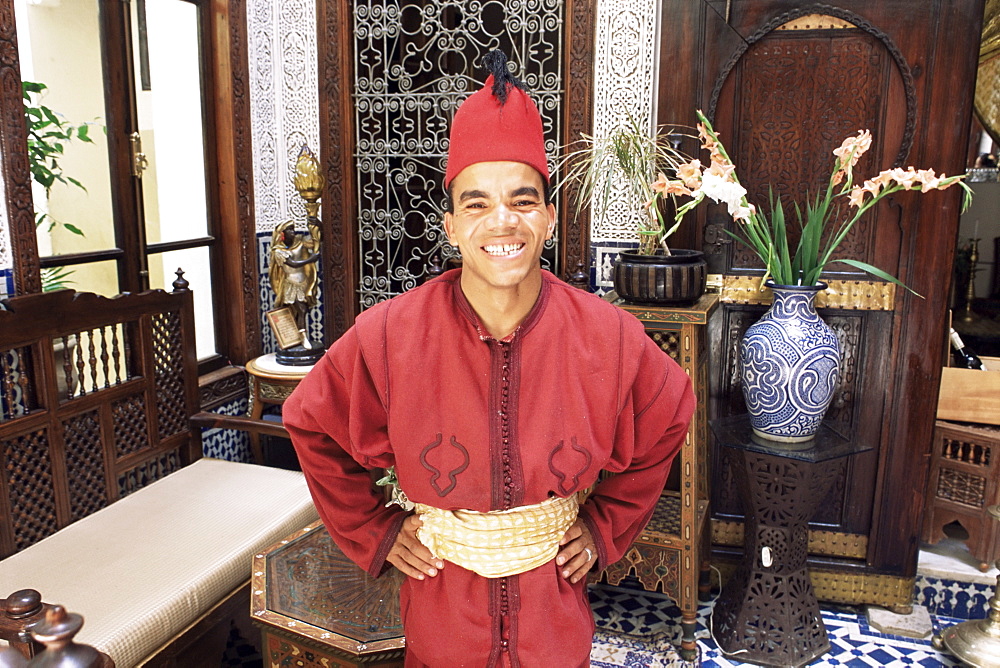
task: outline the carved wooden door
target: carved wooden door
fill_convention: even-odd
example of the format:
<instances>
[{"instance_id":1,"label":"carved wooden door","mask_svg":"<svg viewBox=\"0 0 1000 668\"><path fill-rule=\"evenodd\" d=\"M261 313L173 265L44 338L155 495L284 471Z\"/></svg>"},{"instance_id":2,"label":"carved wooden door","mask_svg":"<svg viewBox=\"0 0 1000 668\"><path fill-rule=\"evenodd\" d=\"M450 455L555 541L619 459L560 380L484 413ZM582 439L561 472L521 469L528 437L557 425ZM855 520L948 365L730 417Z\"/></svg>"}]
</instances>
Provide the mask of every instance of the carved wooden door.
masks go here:
<instances>
[{"instance_id":1,"label":"carved wooden door","mask_svg":"<svg viewBox=\"0 0 1000 668\"><path fill-rule=\"evenodd\" d=\"M855 171L856 178L869 178L888 167L912 165L950 174L963 172L982 10L982 0L919 3L843 1L816 6L787 0L711 2L665 0L662 61L671 65L661 77L660 122L693 124L695 108L705 109L732 155L752 201L767 206L770 187L788 203L827 185L833 162L832 150L860 129L870 129L875 141ZM834 292L820 299L821 314L837 331L844 350L843 378L827 419L848 436L873 445L873 450L838 462L836 483L810 526L811 567L819 598L855 603L866 602L905 608L910 601L947 317L947 300L961 195L956 189L925 194L905 193L889 198L854 227L838 254L868 262L900 278L923 298L841 265L824 275ZM734 225L724 208L702 210L699 225L690 225L685 241L706 251L712 271L723 275L723 308L713 333L712 414L720 416L744 412L738 377L737 347L744 332L764 311L770 298L756 291L762 271L753 255L723 232ZM713 538L720 556L742 542L742 513L726 451L713 450Z\"/></svg>"}]
</instances>

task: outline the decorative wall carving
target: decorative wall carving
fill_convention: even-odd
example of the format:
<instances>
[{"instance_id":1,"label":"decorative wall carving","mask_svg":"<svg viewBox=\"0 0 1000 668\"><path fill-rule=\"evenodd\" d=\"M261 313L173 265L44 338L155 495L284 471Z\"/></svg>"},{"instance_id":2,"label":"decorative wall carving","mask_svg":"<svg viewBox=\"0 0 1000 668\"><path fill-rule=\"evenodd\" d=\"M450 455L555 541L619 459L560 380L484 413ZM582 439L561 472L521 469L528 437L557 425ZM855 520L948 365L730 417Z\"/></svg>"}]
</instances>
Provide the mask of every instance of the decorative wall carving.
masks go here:
<instances>
[{"instance_id":1,"label":"decorative wall carving","mask_svg":"<svg viewBox=\"0 0 1000 668\"><path fill-rule=\"evenodd\" d=\"M12 268L13 264L11 250L11 246L9 234L9 224L5 206L0 206L0 271ZM6 195L4 179L0 177L0 202L6 202ZM0 174L4 173L3 157L0 153ZM0 293L4 292L5 285L0 281Z\"/></svg>"},{"instance_id":2,"label":"decorative wall carving","mask_svg":"<svg viewBox=\"0 0 1000 668\"><path fill-rule=\"evenodd\" d=\"M240 268L238 276L242 316L241 320L246 329L242 346L231 346L235 358L237 348L241 348L238 361L249 358L259 352L260 328L258 324L260 309L257 298L257 281L252 268L256 267L256 222L254 202L254 164L252 118L252 108L248 35L247 3L242 0L229 0L229 58L231 79L232 109L233 159L235 164L236 202L236 215L239 222L238 238L240 258Z\"/></svg>"},{"instance_id":3,"label":"decorative wall carving","mask_svg":"<svg viewBox=\"0 0 1000 668\"><path fill-rule=\"evenodd\" d=\"M782 199L786 213L793 216L794 202L802 203L805 194L825 191L833 162L832 150L860 129L882 127L883 104L879 93L889 76L890 59L880 44L869 35L855 31L838 31L838 38L825 41L801 38L797 32L777 32L749 47L739 66L740 84L737 113L741 127L755 128L754 133L741 133L734 149L735 160L751 201L767 210L771 194ZM872 261L872 215L867 215L855 225L835 255ZM883 136L875 135L872 149L862 157L854 173L861 175L874 175L882 161ZM732 268L760 267L759 259L744 244L734 244L731 264ZM802 116L801 108L813 109L814 113Z\"/></svg>"},{"instance_id":4,"label":"decorative wall carving","mask_svg":"<svg viewBox=\"0 0 1000 668\"><path fill-rule=\"evenodd\" d=\"M295 161L302 144L319 147L317 49L315 3L304 0L251 0L247 4L248 48L250 67L250 107L253 138L254 198L257 232L270 232L276 224L292 218L304 221L304 209L292 183Z\"/></svg>"},{"instance_id":5,"label":"decorative wall carving","mask_svg":"<svg viewBox=\"0 0 1000 668\"><path fill-rule=\"evenodd\" d=\"M563 105L563 116L565 120L565 136L567 140L592 133L595 39L595 31L597 3L590 0L566 0L567 14L571 27L566 46L566 95ZM585 271L591 262L590 233L590 219L588 211L573 219L567 217L571 202L575 201L577 186L570 184L561 193L558 207L565 222L561 241L562 266L567 279L572 281L578 267ZM584 290L588 287L585 283L573 283Z\"/></svg>"},{"instance_id":6,"label":"decorative wall carving","mask_svg":"<svg viewBox=\"0 0 1000 668\"><path fill-rule=\"evenodd\" d=\"M597 26L594 63L596 75L594 81L594 135L598 137L605 135L631 117L653 129L654 123L653 92L656 86L657 37L656 32L658 3L653 0L606 0L598 3ZM594 244L609 242L634 242L642 205L623 193L613 192L606 215L592 220L591 236Z\"/></svg>"},{"instance_id":7,"label":"decorative wall carving","mask_svg":"<svg viewBox=\"0 0 1000 668\"><path fill-rule=\"evenodd\" d=\"M40 292L41 285L39 268L37 262L37 249L27 153L24 149L26 142L26 130L20 84L19 65L14 8L11 0L0 0L0 153L3 157L0 192L4 196L0 203L0 224L6 232L6 243L0 243L0 248L9 248L10 262L14 270L15 293ZM0 249L0 268L6 266Z\"/></svg>"}]
</instances>

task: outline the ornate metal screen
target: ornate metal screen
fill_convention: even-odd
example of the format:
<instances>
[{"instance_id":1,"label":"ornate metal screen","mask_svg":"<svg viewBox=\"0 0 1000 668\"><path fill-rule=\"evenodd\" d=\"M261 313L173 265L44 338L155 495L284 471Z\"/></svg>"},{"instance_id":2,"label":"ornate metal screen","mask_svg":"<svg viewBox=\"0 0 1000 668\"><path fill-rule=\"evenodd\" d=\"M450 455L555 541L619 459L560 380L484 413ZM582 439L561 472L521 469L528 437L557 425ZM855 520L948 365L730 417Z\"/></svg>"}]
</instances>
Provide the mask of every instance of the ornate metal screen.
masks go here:
<instances>
[{"instance_id":1,"label":"ornate metal screen","mask_svg":"<svg viewBox=\"0 0 1000 668\"><path fill-rule=\"evenodd\" d=\"M483 56L496 47L505 51L516 74L527 85L542 114L547 150L551 157L563 140L560 119L563 96L563 0L359 0L354 9L355 68L354 91L360 272L359 299L362 310L421 283L435 254L443 260L453 252L446 242L441 225L446 197L442 184L446 160L450 120L459 104L486 79L481 66ZM546 247L542 265L557 272L555 239Z\"/></svg>"}]
</instances>

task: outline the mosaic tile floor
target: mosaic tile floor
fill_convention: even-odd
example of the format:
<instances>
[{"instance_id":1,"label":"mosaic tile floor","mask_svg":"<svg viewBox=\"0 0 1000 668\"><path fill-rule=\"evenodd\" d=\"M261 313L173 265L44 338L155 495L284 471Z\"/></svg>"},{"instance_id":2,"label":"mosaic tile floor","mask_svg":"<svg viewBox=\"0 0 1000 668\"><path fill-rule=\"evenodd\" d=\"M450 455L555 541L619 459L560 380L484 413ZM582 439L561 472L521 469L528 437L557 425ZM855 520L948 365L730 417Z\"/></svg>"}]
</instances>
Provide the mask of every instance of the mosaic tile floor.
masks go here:
<instances>
[{"instance_id":1,"label":"mosaic tile floor","mask_svg":"<svg viewBox=\"0 0 1000 668\"><path fill-rule=\"evenodd\" d=\"M592 654L592 665L596 668L641 668L692 667L699 664L681 661L672 647L679 642L680 632L679 624L680 612L665 595L641 591L638 587L593 585L591 589L591 599L598 627ZM863 609L823 607L822 613L832 648L830 652L812 662L809 666L887 667L915 666L952 668L963 665L948 655L937 652L930 644L930 639L923 640L883 634L870 628ZM707 668L751 665L722 655L709 632L708 620L713 604L705 604L700 609L697 636L702 666ZM965 620L931 614L935 631Z\"/></svg>"}]
</instances>

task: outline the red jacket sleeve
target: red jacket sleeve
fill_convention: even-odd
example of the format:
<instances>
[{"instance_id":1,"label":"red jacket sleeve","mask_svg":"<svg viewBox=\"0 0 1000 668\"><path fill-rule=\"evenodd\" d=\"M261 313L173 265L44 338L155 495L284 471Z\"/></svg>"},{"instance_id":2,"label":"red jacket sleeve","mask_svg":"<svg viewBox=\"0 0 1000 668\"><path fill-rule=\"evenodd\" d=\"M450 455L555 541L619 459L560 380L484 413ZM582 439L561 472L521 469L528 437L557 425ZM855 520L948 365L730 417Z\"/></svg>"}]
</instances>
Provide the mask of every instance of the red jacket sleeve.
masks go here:
<instances>
[{"instance_id":1,"label":"red jacket sleeve","mask_svg":"<svg viewBox=\"0 0 1000 668\"><path fill-rule=\"evenodd\" d=\"M332 538L347 556L373 576L378 576L386 567L385 559L407 514L399 506L386 507L384 494L373 484L371 468L387 468L394 464L387 436L387 413L383 399L384 395L377 386L378 368L373 372L363 354L356 329L352 329L338 340L303 380L283 405L283 422L290 435L318 512Z\"/></svg>"},{"instance_id":2,"label":"red jacket sleeve","mask_svg":"<svg viewBox=\"0 0 1000 668\"><path fill-rule=\"evenodd\" d=\"M695 407L695 400L690 379L677 364L647 338L639 358L638 371L617 418L615 452L631 454L631 461L622 471L601 481L580 508L580 516L591 531L598 551L600 569L619 560L648 523L665 484L671 464L684 442Z\"/></svg>"}]
</instances>

